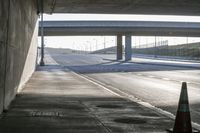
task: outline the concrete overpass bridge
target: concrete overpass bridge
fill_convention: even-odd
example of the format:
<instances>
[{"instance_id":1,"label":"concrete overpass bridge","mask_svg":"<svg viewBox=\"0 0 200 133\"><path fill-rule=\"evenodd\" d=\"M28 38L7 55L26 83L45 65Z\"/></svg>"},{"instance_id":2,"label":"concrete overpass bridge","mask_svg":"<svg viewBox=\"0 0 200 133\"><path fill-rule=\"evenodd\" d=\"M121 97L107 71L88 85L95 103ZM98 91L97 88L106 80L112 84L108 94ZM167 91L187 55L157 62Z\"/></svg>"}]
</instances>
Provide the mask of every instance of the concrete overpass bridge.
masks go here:
<instances>
[{"instance_id":1,"label":"concrete overpass bridge","mask_svg":"<svg viewBox=\"0 0 200 133\"><path fill-rule=\"evenodd\" d=\"M188 15L199 16L200 14L200 8L199 10L200 5L200 1L196 0L91 0L44 0L44 12L47 13L97 13L118 14L144 14L175 15Z\"/></svg>"},{"instance_id":2,"label":"concrete overpass bridge","mask_svg":"<svg viewBox=\"0 0 200 133\"><path fill-rule=\"evenodd\" d=\"M3 110L7 110L11 102L15 97L16 93L21 90L26 82L35 70L37 51L38 24L37 22L39 15L43 16L43 13L94 13L117 14L154 14L177 15L193 15L200 16L200 1L198 0L142 0L0 0L0 67L0 114ZM126 40L130 43L131 39L131 35L128 35ZM121 37L118 38L121 40Z\"/></svg>"},{"instance_id":3,"label":"concrete overpass bridge","mask_svg":"<svg viewBox=\"0 0 200 133\"><path fill-rule=\"evenodd\" d=\"M45 21L43 22L44 32L44 36L62 36L91 35L89 36L98 35L125 35L127 34L139 36L181 36L196 37L200 37L200 23L194 22L178 22L148 21ZM41 28L41 21L40 23L40 30ZM39 36L40 34L42 32L39 32Z\"/></svg>"},{"instance_id":4,"label":"concrete overpass bridge","mask_svg":"<svg viewBox=\"0 0 200 133\"><path fill-rule=\"evenodd\" d=\"M75 36L77 35L82 36L87 35L91 36L96 35L108 35L117 36L117 60L123 59L122 58L123 54L122 45L122 36L126 36L125 39L125 60L130 60L132 56L131 46L132 42L131 36L137 35L138 36L142 35L143 36L179 36L196 37L200 37L200 23L188 22L175 22L143 21L44 21L42 24L40 21L40 30L43 23L43 32L44 36ZM41 29L40 32L38 33L41 33Z\"/></svg>"}]
</instances>

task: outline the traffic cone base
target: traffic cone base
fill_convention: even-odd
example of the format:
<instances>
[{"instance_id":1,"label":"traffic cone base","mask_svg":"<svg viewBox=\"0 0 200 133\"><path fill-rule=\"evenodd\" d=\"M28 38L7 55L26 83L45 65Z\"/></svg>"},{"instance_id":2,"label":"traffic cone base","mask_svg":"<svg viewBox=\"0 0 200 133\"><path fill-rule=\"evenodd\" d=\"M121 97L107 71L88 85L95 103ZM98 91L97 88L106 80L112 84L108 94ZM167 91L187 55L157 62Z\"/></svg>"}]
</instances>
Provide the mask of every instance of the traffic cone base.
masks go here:
<instances>
[{"instance_id":1,"label":"traffic cone base","mask_svg":"<svg viewBox=\"0 0 200 133\"><path fill-rule=\"evenodd\" d=\"M173 130L174 129L166 129L167 133L174 133ZM195 130L193 131L191 132L193 133L200 133L199 131Z\"/></svg>"},{"instance_id":2,"label":"traffic cone base","mask_svg":"<svg viewBox=\"0 0 200 133\"><path fill-rule=\"evenodd\" d=\"M173 132L176 133L192 133L192 128L191 124L190 113L186 112L178 111L177 114L174 127Z\"/></svg>"},{"instance_id":3,"label":"traffic cone base","mask_svg":"<svg viewBox=\"0 0 200 133\"><path fill-rule=\"evenodd\" d=\"M197 133L196 131L192 131L192 127L190 115L189 104L187 89L187 85L186 82L183 82L182 85L182 87L179 101L178 108L177 112L174 126L173 130L166 130L170 133Z\"/></svg>"}]
</instances>

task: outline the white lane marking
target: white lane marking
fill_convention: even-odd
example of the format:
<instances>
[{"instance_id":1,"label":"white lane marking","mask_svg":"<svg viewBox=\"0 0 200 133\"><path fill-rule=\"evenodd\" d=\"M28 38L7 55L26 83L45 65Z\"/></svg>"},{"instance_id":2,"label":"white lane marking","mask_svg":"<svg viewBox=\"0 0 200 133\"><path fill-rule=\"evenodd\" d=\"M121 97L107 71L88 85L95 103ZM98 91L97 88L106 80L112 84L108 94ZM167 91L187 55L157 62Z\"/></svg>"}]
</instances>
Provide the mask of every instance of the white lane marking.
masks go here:
<instances>
[{"instance_id":1,"label":"white lane marking","mask_svg":"<svg viewBox=\"0 0 200 133\"><path fill-rule=\"evenodd\" d=\"M148 75L148 77L153 78L154 78L156 77L152 75Z\"/></svg>"},{"instance_id":2,"label":"white lane marking","mask_svg":"<svg viewBox=\"0 0 200 133\"><path fill-rule=\"evenodd\" d=\"M100 87L101 87L111 93L117 96L122 97L120 95L114 92L102 85L87 78L81 74L79 74L73 71L71 71L72 73L90 82Z\"/></svg>"},{"instance_id":3,"label":"white lane marking","mask_svg":"<svg viewBox=\"0 0 200 133\"><path fill-rule=\"evenodd\" d=\"M194 82L186 82L190 84L195 84L200 85L200 83Z\"/></svg>"},{"instance_id":4,"label":"white lane marking","mask_svg":"<svg viewBox=\"0 0 200 133\"><path fill-rule=\"evenodd\" d=\"M147 77L160 79L168 81L180 82L181 83L186 81L183 81L175 80L163 77L163 78L151 75L147 75ZM195 84L200 85L200 83L196 82L186 82L189 84ZM143 74L138 73L135 75L142 76L146 76Z\"/></svg>"},{"instance_id":5,"label":"white lane marking","mask_svg":"<svg viewBox=\"0 0 200 133\"><path fill-rule=\"evenodd\" d=\"M164 80L170 81L172 79L166 78L161 78Z\"/></svg>"},{"instance_id":6,"label":"white lane marking","mask_svg":"<svg viewBox=\"0 0 200 133\"><path fill-rule=\"evenodd\" d=\"M123 98L125 97L130 100L139 104L150 109L159 113L165 116L174 120L175 119L175 115L171 113L160 108L158 108L154 106L149 103L145 102L141 100L140 100L132 95L127 94L129 93L124 92L119 89L112 86L107 85L90 77L85 75L76 73L76 72L73 71L71 72L78 76L92 83L94 83L94 84L99 86L100 87L101 87L111 93L115 95ZM192 123L193 128L198 129L196 130L200 130L200 124L193 122ZM119 93L113 92L115 91L111 90L105 86L108 86L115 90L116 91ZM121 94L117 94L120 93L118 92L123 93ZM125 96L120 96L123 94L123 95Z\"/></svg>"}]
</instances>

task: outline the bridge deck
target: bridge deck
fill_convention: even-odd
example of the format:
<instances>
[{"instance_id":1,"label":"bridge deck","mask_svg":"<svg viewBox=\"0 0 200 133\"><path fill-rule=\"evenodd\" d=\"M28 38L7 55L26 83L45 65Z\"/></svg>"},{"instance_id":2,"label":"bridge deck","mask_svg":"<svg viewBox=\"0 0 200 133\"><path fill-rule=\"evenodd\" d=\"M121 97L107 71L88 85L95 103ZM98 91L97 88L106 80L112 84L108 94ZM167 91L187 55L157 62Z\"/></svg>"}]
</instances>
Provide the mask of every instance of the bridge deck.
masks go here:
<instances>
[{"instance_id":1,"label":"bridge deck","mask_svg":"<svg viewBox=\"0 0 200 133\"><path fill-rule=\"evenodd\" d=\"M78 35L114 35L123 34L121 35L129 34L133 35L152 36L184 36L199 37L200 35L200 23L194 22L177 22L147 21L44 21L44 32L45 36L57 36Z\"/></svg>"},{"instance_id":2,"label":"bridge deck","mask_svg":"<svg viewBox=\"0 0 200 133\"><path fill-rule=\"evenodd\" d=\"M155 14L176 15L195 15L199 16L200 14L200 1L196 0L172 0L174 1L168 0L91 0L61 0L44 0L44 12L47 13L97 13L118 14Z\"/></svg>"}]
</instances>

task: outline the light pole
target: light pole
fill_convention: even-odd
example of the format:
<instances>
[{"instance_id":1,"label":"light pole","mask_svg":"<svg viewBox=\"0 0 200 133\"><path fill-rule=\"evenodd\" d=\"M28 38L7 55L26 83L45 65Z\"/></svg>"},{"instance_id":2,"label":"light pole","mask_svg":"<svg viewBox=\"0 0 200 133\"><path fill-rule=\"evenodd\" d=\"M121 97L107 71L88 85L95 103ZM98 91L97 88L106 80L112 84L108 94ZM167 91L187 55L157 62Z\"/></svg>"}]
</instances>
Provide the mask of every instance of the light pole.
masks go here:
<instances>
[{"instance_id":1,"label":"light pole","mask_svg":"<svg viewBox=\"0 0 200 133\"><path fill-rule=\"evenodd\" d=\"M189 44L188 40L188 36L186 37L186 41L187 45L186 43L187 49L186 47L188 54L187 52L187 57L189 55L190 57L189 53L190 53L189 49L190 51L189 46L188 42Z\"/></svg>"},{"instance_id":2,"label":"light pole","mask_svg":"<svg viewBox=\"0 0 200 133\"><path fill-rule=\"evenodd\" d=\"M106 47L106 37L104 35L104 50Z\"/></svg>"},{"instance_id":3,"label":"light pole","mask_svg":"<svg viewBox=\"0 0 200 133\"><path fill-rule=\"evenodd\" d=\"M96 48L95 48L97 52L98 47L97 43L98 45L97 40L98 39L93 38L95 39L92 39L96 41Z\"/></svg>"},{"instance_id":4,"label":"light pole","mask_svg":"<svg viewBox=\"0 0 200 133\"><path fill-rule=\"evenodd\" d=\"M40 66L44 66L45 65L44 60L44 32L43 19L43 11L44 13L43 8L43 0L41 0L41 55Z\"/></svg>"},{"instance_id":5,"label":"light pole","mask_svg":"<svg viewBox=\"0 0 200 133\"><path fill-rule=\"evenodd\" d=\"M148 46L148 38L146 36L146 49Z\"/></svg>"},{"instance_id":6,"label":"light pole","mask_svg":"<svg viewBox=\"0 0 200 133\"><path fill-rule=\"evenodd\" d=\"M141 49L141 39L139 35L139 46Z\"/></svg>"},{"instance_id":7,"label":"light pole","mask_svg":"<svg viewBox=\"0 0 200 133\"><path fill-rule=\"evenodd\" d=\"M84 42L83 46L84 44L85 54L87 54L87 48L85 43Z\"/></svg>"},{"instance_id":8,"label":"light pole","mask_svg":"<svg viewBox=\"0 0 200 133\"><path fill-rule=\"evenodd\" d=\"M90 54L92 52L92 48L91 43L90 41Z\"/></svg>"},{"instance_id":9,"label":"light pole","mask_svg":"<svg viewBox=\"0 0 200 133\"><path fill-rule=\"evenodd\" d=\"M157 54L156 56L157 52L157 44L156 35L155 38L155 46L154 57L157 58Z\"/></svg>"},{"instance_id":10,"label":"light pole","mask_svg":"<svg viewBox=\"0 0 200 133\"><path fill-rule=\"evenodd\" d=\"M96 38L96 52L98 49L98 43Z\"/></svg>"},{"instance_id":11,"label":"light pole","mask_svg":"<svg viewBox=\"0 0 200 133\"><path fill-rule=\"evenodd\" d=\"M86 42L89 44L89 50L91 54L92 49L91 42L89 41Z\"/></svg>"}]
</instances>

